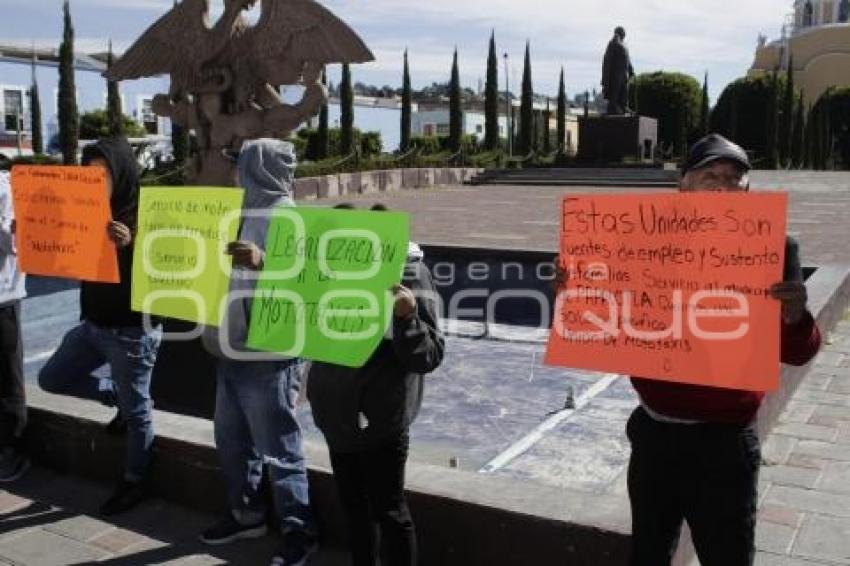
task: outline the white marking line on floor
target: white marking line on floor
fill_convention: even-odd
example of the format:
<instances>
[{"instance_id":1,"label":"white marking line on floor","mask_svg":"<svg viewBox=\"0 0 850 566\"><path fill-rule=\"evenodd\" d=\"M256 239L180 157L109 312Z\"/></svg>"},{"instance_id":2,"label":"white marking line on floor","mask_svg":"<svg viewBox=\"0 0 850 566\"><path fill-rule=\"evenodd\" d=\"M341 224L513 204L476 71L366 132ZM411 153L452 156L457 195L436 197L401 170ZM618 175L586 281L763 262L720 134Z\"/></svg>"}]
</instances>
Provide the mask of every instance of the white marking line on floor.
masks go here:
<instances>
[{"instance_id":1,"label":"white marking line on floor","mask_svg":"<svg viewBox=\"0 0 850 566\"><path fill-rule=\"evenodd\" d=\"M36 363L45 360L49 358L54 354L56 350L45 351L25 358L24 363L27 364Z\"/></svg>"},{"instance_id":2,"label":"white marking line on floor","mask_svg":"<svg viewBox=\"0 0 850 566\"><path fill-rule=\"evenodd\" d=\"M546 434L568 419L585 406L594 398L603 392L613 383L622 377L617 374L607 374L603 376L576 400L574 409L563 410L545 420L532 431L491 460L480 469L478 473L491 473L501 469L527 451L544 438Z\"/></svg>"}]
</instances>

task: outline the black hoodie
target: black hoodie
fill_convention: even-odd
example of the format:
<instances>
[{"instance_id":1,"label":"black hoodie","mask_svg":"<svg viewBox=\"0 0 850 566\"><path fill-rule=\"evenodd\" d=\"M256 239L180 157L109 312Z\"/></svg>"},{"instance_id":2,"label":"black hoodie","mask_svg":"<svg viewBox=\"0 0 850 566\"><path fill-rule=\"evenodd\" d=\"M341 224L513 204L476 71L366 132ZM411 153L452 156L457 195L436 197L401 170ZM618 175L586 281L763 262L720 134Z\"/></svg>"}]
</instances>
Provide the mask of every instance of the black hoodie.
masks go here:
<instances>
[{"instance_id":1,"label":"black hoodie","mask_svg":"<svg viewBox=\"0 0 850 566\"><path fill-rule=\"evenodd\" d=\"M131 311L131 282L133 258L133 243L117 251L120 280L119 284L82 282L80 294L81 318L98 326L112 328L142 326L142 314ZM132 148L124 138L108 138L83 148L82 165L89 165L93 159L102 158L107 162L112 181L113 190L110 202L112 218L128 226L134 236L136 232L139 191L138 165Z\"/></svg>"},{"instance_id":2,"label":"black hoodie","mask_svg":"<svg viewBox=\"0 0 850 566\"><path fill-rule=\"evenodd\" d=\"M384 339L363 368L354 369L331 364L314 362L309 373L307 392L316 425L322 430L331 451L349 453L372 449L408 428L416 417L422 405L423 393L423 376L433 371L441 364L444 354L444 338L439 329L437 305L431 294L435 292L431 273L421 261L408 261L402 283L417 294L417 309L414 315L404 320L393 319L391 339Z\"/></svg>"}]
</instances>

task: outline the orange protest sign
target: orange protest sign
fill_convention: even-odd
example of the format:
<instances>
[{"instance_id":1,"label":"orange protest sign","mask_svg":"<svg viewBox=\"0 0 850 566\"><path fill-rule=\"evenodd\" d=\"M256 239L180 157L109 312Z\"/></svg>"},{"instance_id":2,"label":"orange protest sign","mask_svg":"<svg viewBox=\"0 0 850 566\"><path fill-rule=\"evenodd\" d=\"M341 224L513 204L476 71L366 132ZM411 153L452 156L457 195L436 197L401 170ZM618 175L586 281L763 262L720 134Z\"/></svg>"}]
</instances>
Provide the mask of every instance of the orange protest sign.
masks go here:
<instances>
[{"instance_id":1,"label":"orange protest sign","mask_svg":"<svg viewBox=\"0 0 850 566\"><path fill-rule=\"evenodd\" d=\"M549 364L645 377L662 380L753 391L768 391L778 388L780 367L780 304L768 295L770 286L782 280L785 254L787 195L776 193L709 193L593 195L570 195L563 198L560 261L569 281L558 295L546 359Z\"/></svg>"},{"instance_id":2,"label":"orange protest sign","mask_svg":"<svg viewBox=\"0 0 850 566\"><path fill-rule=\"evenodd\" d=\"M12 170L11 182L17 226L16 233L17 250L21 270L30 274L63 277L80 280L113 283L119 282L116 248L107 235L107 226L111 216L105 169L93 167L16 166Z\"/></svg>"}]
</instances>

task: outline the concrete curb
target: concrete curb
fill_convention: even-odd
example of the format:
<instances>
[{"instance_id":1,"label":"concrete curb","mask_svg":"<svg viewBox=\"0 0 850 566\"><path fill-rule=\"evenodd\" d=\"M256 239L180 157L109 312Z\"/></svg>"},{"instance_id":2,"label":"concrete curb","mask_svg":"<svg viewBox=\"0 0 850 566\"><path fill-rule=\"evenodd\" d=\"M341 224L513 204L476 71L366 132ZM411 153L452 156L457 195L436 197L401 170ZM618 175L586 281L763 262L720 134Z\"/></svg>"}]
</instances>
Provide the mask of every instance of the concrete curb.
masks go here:
<instances>
[{"instance_id":1,"label":"concrete curb","mask_svg":"<svg viewBox=\"0 0 850 566\"><path fill-rule=\"evenodd\" d=\"M367 171L297 179L295 183L295 199L306 201L350 195L385 193L436 187L461 185L469 182L477 175L481 173L482 169L467 167L469 168L423 168Z\"/></svg>"}]
</instances>

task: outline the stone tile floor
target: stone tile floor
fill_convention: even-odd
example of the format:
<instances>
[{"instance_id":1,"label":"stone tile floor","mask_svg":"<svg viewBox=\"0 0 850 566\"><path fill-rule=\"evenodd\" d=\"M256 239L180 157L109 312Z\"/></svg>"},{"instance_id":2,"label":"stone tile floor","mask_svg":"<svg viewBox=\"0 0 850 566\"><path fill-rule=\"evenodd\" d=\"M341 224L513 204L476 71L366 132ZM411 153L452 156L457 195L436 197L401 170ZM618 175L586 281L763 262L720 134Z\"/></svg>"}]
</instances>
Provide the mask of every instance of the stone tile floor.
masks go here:
<instances>
[{"instance_id":1,"label":"stone tile floor","mask_svg":"<svg viewBox=\"0 0 850 566\"><path fill-rule=\"evenodd\" d=\"M40 566L96 564L133 565L195 565L234 564L241 566L268 565L276 548L277 539L271 536L219 547L208 547L198 542L198 534L218 518L153 499L116 519L98 518L96 508L109 494L107 487L73 477L63 476L41 468L33 468L22 479L0 491L0 564ZM346 563L340 553L332 551L324 551L311 563L315 566L336 566Z\"/></svg>"},{"instance_id":2,"label":"stone tile floor","mask_svg":"<svg viewBox=\"0 0 850 566\"><path fill-rule=\"evenodd\" d=\"M780 418L780 422L763 445L764 464L761 475L759 520L757 532L757 566L805 566L850 564L850 312L830 335L814 365Z\"/></svg>"}]
</instances>

